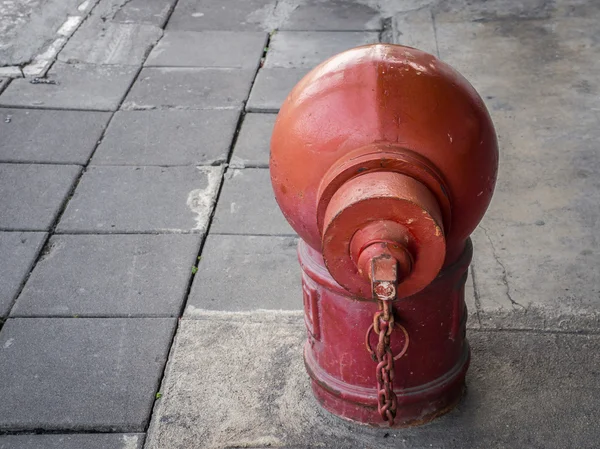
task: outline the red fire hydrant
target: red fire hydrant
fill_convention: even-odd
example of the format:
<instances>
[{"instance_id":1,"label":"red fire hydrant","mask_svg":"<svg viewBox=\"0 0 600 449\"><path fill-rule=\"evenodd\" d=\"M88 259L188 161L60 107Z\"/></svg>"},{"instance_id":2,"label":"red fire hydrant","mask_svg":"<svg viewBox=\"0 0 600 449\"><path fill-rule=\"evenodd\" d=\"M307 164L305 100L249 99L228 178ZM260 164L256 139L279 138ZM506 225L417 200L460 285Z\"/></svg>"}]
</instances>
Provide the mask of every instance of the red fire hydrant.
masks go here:
<instances>
[{"instance_id":1,"label":"red fire hydrant","mask_svg":"<svg viewBox=\"0 0 600 449\"><path fill-rule=\"evenodd\" d=\"M450 410L461 399L471 352L465 337L467 313L464 298L464 287L473 250L469 237L487 209L494 189L498 159L497 142L493 125L481 98L467 81L451 67L428 54L412 48L385 44L358 47L330 58L306 75L290 93L279 113L272 136L270 168L273 187L280 209L301 238L297 252L303 272L304 308L308 337L303 354L316 399L330 412L347 419L372 425L408 426L424 423Z\"/></svg>"}]
</instances>

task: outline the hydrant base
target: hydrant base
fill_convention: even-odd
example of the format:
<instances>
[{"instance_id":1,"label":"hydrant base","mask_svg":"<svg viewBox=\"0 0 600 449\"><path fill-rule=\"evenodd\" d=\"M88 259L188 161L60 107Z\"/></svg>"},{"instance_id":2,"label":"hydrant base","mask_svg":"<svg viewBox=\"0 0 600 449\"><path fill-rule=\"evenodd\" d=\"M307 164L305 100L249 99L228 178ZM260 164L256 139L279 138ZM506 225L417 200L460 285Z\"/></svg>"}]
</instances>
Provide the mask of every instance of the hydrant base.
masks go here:
<instances>
[{"instance_id":1,"label":"hydrant base","mask_svg":"<svg viewBox=\"0 0 600 449\"><path fill-rule=\"evenodd\" d=\"M470 360L470 350L466 341L464 355L454 368L443 376L429 383L410 390L395 390L398 400L398 408L393 428L400 428L417 426L425 424L451 411L460 401L465 390L465 379ZM311 384L314 395L321 406L331 413L341 418L358 424L376 427L390 427L387 422L383 422L377 410L377 401L374 389L359 388L355 386L343 383L322 371L310 356L311 351L305 349L304 354L305 366L312 380Z\"/></svg>"},{"instance_id":2,"label":"hydrant base","mask_svg":"<svg viewBox=\"0 0 600 449\"><path fill-rule=\"evenodd\" d=\"M398 400L394 427L414 426L427 422L448 411L459 401L463 391L471 353L466 338L467 311L464 299L465 282L472 253L471 242L467 239L460 257L442 270L437 279L416 295L395 301L396 322L407 332L393 332L390 343L392 354L401 356L395 358L394 391ZM376 302L354 297L335 282L326 269L319 253L300 241L298 251L303 273L303 291L307 340L304 350L305 366L313 382L314 394L325 409L342 418L378 427L388 427L388 422L382 419L378 411L376 364L371 357L366 344L374 345L377 341L370 329L373 315L378 309ZM403 353L406 342L408 349Z\"/></svg>"}]
</instances>

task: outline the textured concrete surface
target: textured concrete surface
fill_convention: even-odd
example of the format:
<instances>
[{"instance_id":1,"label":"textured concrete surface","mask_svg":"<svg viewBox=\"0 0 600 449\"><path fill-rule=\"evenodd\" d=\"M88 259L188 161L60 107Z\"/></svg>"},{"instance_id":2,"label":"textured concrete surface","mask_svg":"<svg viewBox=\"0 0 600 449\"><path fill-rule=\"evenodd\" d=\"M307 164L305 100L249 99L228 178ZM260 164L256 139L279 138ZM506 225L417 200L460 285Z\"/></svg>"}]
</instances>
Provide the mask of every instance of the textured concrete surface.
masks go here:
<instances>
[{"instance_id":1,"label":"textured concrete surface","mask_svg":"<svg viewBox=\"0 0 600 449\"><path fill-rule=\"evenodd\" d=\"M163 28L177 0L131 0L126 2L113 16L113 21L123 23L130 23L154 25Z\"/></svg>"},{"instance_id":2,"label":"textured concrete surface","mask_svg":"<svg viewBox=\"0 0 600 449\"><path fill-rule=\"evenodd\" d=\"M211 227L211 233L234 234L283 235L295 235L295 232L287 222L276 203L271 186L269 171L265 169L229 169L225 175L225 179Z\"/></svg>"},{"instance_id":3,"label":"textured concrete surface","mask_svg":"<svg viewBox=\"0 0 600 449\"><path fill-rule=\"evenodd\" d=\"M246 68L257 69L267 41L267 33L263 32L217 31L193 32L185 31L167 31L164 36L150 54L144 66L183 67L205 67Z\"/></svg>"},{"instance_id":4,"label":"textured concrete surface","mask_svg":"<svg viewBox=\"0 0 600 449\"><path fill-rule=\"evenodd\" d=\"M83 165L87 162L110 118L110 114L101 112L61 111L54 110L0 109L0 162L30 162L76 164Z\"/></svg>"},{"instance_id":5,"label":"textured concrete surface","mask_svg":"<svg viewBox=\"0 0 600 449\"><path fill-rule=\"evenodd\" d=\"M423 8L412 11L401 13L394 16L392 20L392 35L394 43L416 48L439 57L434 20L434 16L432 10L428 8Z\"/></svg>"},{"instance_id":6,"label":"textured concrete surface","mask_svg":"<svg viewBox=\"0 0 600 449\"><path fill-rule=\"evenodd\" d=\"M201 110L191 111L179 110L119 111L115 114L106 133L91 162L100 165L210 165L225 162L233 139L240 111L234 110Z\"/></svg>"},{"instance_id":7,"label":"textured concrete surface","mask_svg":"<svg viewBox=\"0 0 600 449\"><path fill-rule=\"evenodd\" d=\"M123 108L128 109L141 109L174 108L193 109L240 108L248 95L254 74L253 70L246 69L202 68L144 68L124 103Z\"/></svg>"},{"instance_id":8,"label":"textured concrete surface","mask_svg":"<svg viewBox=\"0 0 600 449\"><path fill-rule=\"evenodd\" d=\"M0 232L0 280L0 317L7 316L15 298L29 273L46 238L46 233L26 232Z\"/></svg>"},{"instance_id":9,"label":"textured concrete surface","mask_svg":"<svg viewBox=\"0 0 600 449\"><path fill-rule=\"evenodd\" d=\"M19 79L13 80L6 90L0 95L0 106L8 106L65 109L81 109L105 111L116 110L129 88L136 74L136 68L132 67L92 65L86 64L66 64L58 62L53 66L48 75L51 83L32 84L29 79Z\"/></svg>"},{"instance_id":10,"label":"textured concrete surface","mask_svg":"<svg viewBox=\"0 0 600 449\"><path fill-rule=\"evenodd\" d=\"M143 316L147 317L162 316L178 316L184 299L200 245L201 237L196 235L58 235L51 238L44 253L31 275L12 311L11 316L104 316Z\"/></svg>"},{"instance_id":11,"label":"textured concrete surface","mask_svg":"<svg viewBox=\"0 0 600 449\"><path fill-rule=\"evenodd\" d=\"M219 235L210 235L206 241L187 305L185 316L193 317L199 309L211 310L244 311L261 309L294 310L302 309L300 269L296 255L297 238L291 237Z\"/></svg>"},{"instance_id":12,"label":"textured concrete surface","mask_svg":"<svg viewBox=\"0 0 600 449\"><path fill-rule=\"evenodd\" d=\"M0 230L48 230L56 218L74 183L80 172L81 167L73 165L2 164L1 164L0 165L0 210Z\"/></svg>"},{"instance_id":13,"label":"textured concrete surface","mask_svg":"<svg viewBox=\"0 0 600 449\"><path fill-rule=\"evenodd\" d=\"M3 399L0 403L0 430L23 430L30 429L133 432L144 431L149 410L154 402L156 387L163 369L176 320L163 318L147 319L22 318L7 320L0 333L0 394Z\"/></svg>"},{"instance_id":14,"label":"textured concrete surface","mask_svg":"<svg viewBox=\"0 0 600 449\"><path fill-rule=\"evenodd\" d=\"M141 449L143 444L144 438L144 434L64 434L62 435L10 435L0 436L0 449L108 449Z\"/></svg>"},{"instance_id":15,"label":"textured concrete surface","mask_svg":"<svg viewBox=\"0 0 600 449\"><path fill-rule=\"evenodd\" d=\"M277 115L275 114L266 114L248 113L245 117L239 134L236 142L230 165L240 168L249 167L268 167L270 151L270 138Z\"/></svg>"},{"instance_id":16,"label":"textured concrete surface","mask_svg":"<svg viewBox=\"0 0 600 449\"><path fill-rule=\"evenodd\" d=\"M304 76L310 70L305 68L288 69L284 68L261 68L258 73L251 92L245 109L250 112L278 112L282 104L292 89Z\"/></svg>"},{"instance_id":17,"label":"textured concrete surface","mask_svg":"<svg viewBox=\"0 0 600 449\"><path fill-rule=\"evenodd\" d=\"M201 233L205 231L222 177L222 167L102 167L96 166L89 169L83 176L57 227L58 232L92 232L99 233L140 232L192 232Z\"/></svg>"},{"instance_id":18,"label":"textured concrete surface","mask_svg":"<svg viewBox=\"0 0 600 449\"><path fill-rule=\"evenodd\" d=\"M366 2L343 0L305 0L296 2L296 7L292 8L284 23L279 28L283 30L297 30L304 31L308 30L327 31L345 31L380 30L382 26L382 15L380 10L376 7L365 4Z\"/></svg>"},{"instance_id":19,"label":"textured concrete surface","mask_svg":"<svg viewBox=\"0 0 600 449\"><path fill-rule=\"evenodd\" d=\"M600 185L595 181L600 173L600 165L595 155L599 133L597 128L600 84L594 75L600 67L600 51L592 43L593 19L577 18L544 21L455 23L455 15L446 14L436 18L440 56L463 72L479 90L486 102L496 126L500 145L500 170L495 197L484 221L474 236L475 254L473 269L482 325L492 327L543 328L572 330L597 329L600 321L600 276L596 268L600 263L597 224L599 218ZM460 49L449 44L454 41L465 42ZM502 54L503 64L495 63Z\"/></svg>"},{"instance_id":20,"label":"textured concrete surface","mask_svg":"<svg viewBox=\"0 0 600 449\"><path fill-rule=\"evenodd\" d=\"M68 14L78 14L77 6L81 3L81 0L0 0L0 33L2 40L0 47L0 66L24 65L45 49L45 45L55 37L57 31L64 22Z\"/></svg>"},{"instance_id":21,"label":"textured concrete surface","mask_svg":"<svg viewBox=\"0 0 600 449\"><path fill-rule=\"evenodd\" d=\"M0 77L0 92L1 94L8 85L10 81L10 78Z\"/></svg>"},{"instance_id":22,"label":"textured concrete surface","mask_svg":"<svg viewBox=\"0 0 600 449\"><path fill-rule=\"evenodd\" d=\"M148 449L200 447L206 448L251 447L413 448L437 447L462 449L499 447L594 448L600 435L600 427L595 417L600 406L592 393L598 386L597 366L600 361L600 339L597 335L539 334L524 332L468 332L473 354L469 373L467 395L454 411L426 426L401 430L371 429L345 422L323 411L314 401L302 360L302 345L306 334L300 315L265 312L252 314L206 314L202 320L182 320L162 388L163 396L157 405L149 431L147 445Z\"/></svg>"},{"instance_id":23,"label":"textured concrete surface","mask_svg":"<svg viewBox=\"0 0 600 449\"><path fill-rule=\"evenodd\" d=\"M289 31L281 31L274 34L271 39L264 67L271 68L281 67L286 68L304 68L311 69L323 61L336 54L348 49L362 45L379 42L379 34L375 32L311 32Z\"/></svg>"},{"instance_id":24,"label":"textured concrete surface","mask_svg":"<svg viewBox=\"0 0 600 449\"><path fill-rule=\"evenodd\" d=\"M111 65L125 65L140 66L152 47L162 36L162 30L156 26L150 25L111 23L98 20L87 20L75 33L59 54L58 59L63 62Z\"/></svg>"},{"instance_id":25,"label":"textured concrete surface","mask_svg":"<svg viewBox=\"0 0 600 449\"><path fill-rule=\"evenodd\" d=\"M242 2L234 0L222 0L218 2L211 0L179 0L168 23L167 30L188 30L192 31L211 30L254 31L263 30L261 20L265 15L264 11L269 12L273 9L274 1L270 0L246 0Z\"/></svg>"}]
</instances>

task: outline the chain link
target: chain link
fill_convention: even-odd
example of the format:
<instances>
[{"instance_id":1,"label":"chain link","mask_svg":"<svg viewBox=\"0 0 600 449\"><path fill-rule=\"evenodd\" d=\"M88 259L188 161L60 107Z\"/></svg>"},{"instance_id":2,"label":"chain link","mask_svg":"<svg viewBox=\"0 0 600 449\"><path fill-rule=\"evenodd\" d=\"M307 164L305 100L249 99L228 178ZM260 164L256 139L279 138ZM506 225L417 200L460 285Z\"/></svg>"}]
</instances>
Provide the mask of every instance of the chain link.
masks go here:
<instances>
[{"instance_id":1,"label":"chain link","mask_svg":"<svg viewBox=\"0 0 600 449\"><path fill-rule=\"evenodd\" d=\"M390 301L386 301L378 300L380 310L375 313L373 320L373 329L378 337L378 342L374 354L377 363L376 370L378 405L378 411L384 421L388 422L391 427L394 423L397 409L397 397L393 390L394 370L394 358L390 346L390 336L394 327L394 318L392 308Z\"/></svg>"},{"instance_id":2,"label":"chain link","mask_svg":"<svg viewBox=\"0 0 600 449\"><path fill-rule=\"evenodd\" d=\"M376 368L377 392L378 411L382 419L393 426L397 412L397 398L393 386L395 374L394 367L394 362L406 353L409 342L409 336L404 326L396 324L393 310L392 301L397 299L396 286L398 282L396 260L387 256L372 259L372 291L373 299L377 301L379 310L373 315L373 322L367 331L365 344L373 360L377 363ZM394 357L390 345L391 335L395 328L401 330L404 336L404 345L399 354ZM378 340L375 349L372 348L370 340L372 331L376 335Z\"/></svg>"}]
</instances>

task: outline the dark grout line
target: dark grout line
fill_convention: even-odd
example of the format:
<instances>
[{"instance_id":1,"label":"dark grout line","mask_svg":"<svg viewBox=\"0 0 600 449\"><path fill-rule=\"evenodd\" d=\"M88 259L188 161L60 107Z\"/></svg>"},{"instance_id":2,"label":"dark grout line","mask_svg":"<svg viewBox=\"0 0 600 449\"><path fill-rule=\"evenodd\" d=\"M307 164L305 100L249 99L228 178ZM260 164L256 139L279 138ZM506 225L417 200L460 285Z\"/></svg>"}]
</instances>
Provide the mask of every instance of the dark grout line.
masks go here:
<instances>
[{"instance_id":1,"label":"dark grout line","mask_svg":"<svg viewBox=\"0 0 600 449\"><path fill-rule=\"evenodd\" d=\"M41 161L29 161L7 160L0 160L0 164L6 165L10 164L19 165L50 165L55 166L53 165L64 166L78 166L82 168L86 166L82 163L76 162L63 162Z\"/></svg>"},{"instance_id":2,"label":"dark grout line","mask_svg":"<svg viewBox=\"0 0 600 449\"><path fill-rule=\"evenodd\" d=\"M83 112L104 112L113 113L117 110L103 109L93 109L71 108L67 108L54 106L32 105L20 105L0 104L0 109L19 109L42 110L70 111Z\"/></svg>"},{"instance_id":3,"label":"dark grout line","mask_svg":"<svg viewBox=\"0 0 600 449\"><path fill-rule=\"evenodd\" d=\"M4 83L0 83L0 94L2 94L7 87L11 84L12 80L12 78L8 78L6 77L5 78L5 79L9 80Z\"/></svg>"},{"instance_id":4,"label":"dark grout line","mask_svg":"<svg viewBox=\"0 0 600 449\"><path fill-rule=\"evenodd\" d=\"M114 229L114 231L106 230L108 231L88 230L59 230L54 231L53 235L129 235L194 235L201 236L206 233L201 230L159 230L137 231L127 231ZM33 232L39 232L38 230Z\"/></svg>"},{"instance_id":5,"label":"dark grout line","mask_svg":"<svg viewBox=\"0 0 600 449\"><path fill-rule=\"evenodd\" d=\"M44 253L48 244L51 235L50 232L44 231L42 232L46 232L45 238L43 240L39 250L36 256L29 266L26 274L22 280L8 308L7 315L3 320L3 323L10 318L10 314L19 297L23 290L33 271L33 270ZM31 231L34 232L40 232L38 231Z\"/></svg>"},{"instance_id":6,"label":"dark grout line","mask_svg":"<svg viewBox=\"0 0 600 449\"><path fill-rule=\"evenodd\" d=\"M14 430L16 431L8 430L0 430L0 436L23 436L46 435L81 435L92 434L96 435L133 434L145 435L145 431L133 430L121 430L117 429L103 430L86 429L74 430L72 428L56 429L46 429L40 428L38 429Z\"/></svg>"},{"instance_id":7,"label":"dark grout line","mask_svg":"<svg viewBox=\"0 0 600 449\"><path fill-rule=\"evenodd\" d=\"M36 316L28 315L11 315L5 318L6 320L15 319L67 319L71 320L90 319L177 319L180 317L176 314L154 315L127 315L123 314L111 315L81 315L77 314L69 315L63 315L50 314L46 315L34 315Z\"/></svg>"}]
</instances>

